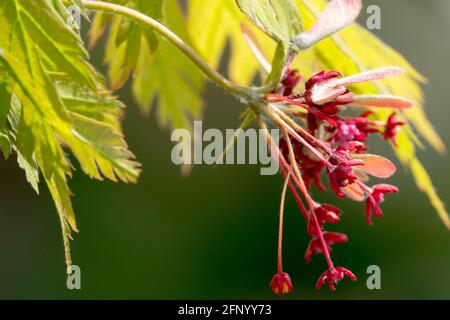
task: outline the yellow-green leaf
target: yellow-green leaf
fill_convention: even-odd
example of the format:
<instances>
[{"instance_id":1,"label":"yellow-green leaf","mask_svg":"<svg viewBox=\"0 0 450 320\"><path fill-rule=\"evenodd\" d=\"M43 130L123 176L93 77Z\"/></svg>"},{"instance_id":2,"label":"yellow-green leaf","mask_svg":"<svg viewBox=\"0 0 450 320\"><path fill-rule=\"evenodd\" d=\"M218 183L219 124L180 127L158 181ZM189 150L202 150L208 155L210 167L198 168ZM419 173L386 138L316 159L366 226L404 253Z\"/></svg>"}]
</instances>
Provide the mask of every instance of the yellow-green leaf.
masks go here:
<instances>
[{"instance_id":1,"label":"yellow-green leaf","mask_svg":"<svg viewBox=\"0 0 450 320\"><path fill-rule=\"evenodd\" d=\"M188 8L188 24L189 32L195 47L208 63L215 68L218 68L227 43L231 44L230 50L231 50L230 62L228 68L228 72L231 79L236 82L243 85L248 85L252 83L256 75L261 69L259 62L255 59L252 51L249 47L244 37L240 25L249 23L247 17L241 12L236 4L235 0L190 0ZM276 44L271 38L264 34L256 27L252 25L250 27L252 31L256 36L261 47L263 53L270 61L274 53Z\"/></svg>"},{"instance_id":2,"label":"yellow-green leaf","mask_svg":"<svg viewBox=\"0 0 450 320\"><path fill-rule=\"evenodd\" d=\"M290 44L294 38L298 35L301 30L301 21L296 8L291 0L236 0L239 7L261 30L273 38L278 42L283 42L286 44Z\"/></svg>"}]
</instances>

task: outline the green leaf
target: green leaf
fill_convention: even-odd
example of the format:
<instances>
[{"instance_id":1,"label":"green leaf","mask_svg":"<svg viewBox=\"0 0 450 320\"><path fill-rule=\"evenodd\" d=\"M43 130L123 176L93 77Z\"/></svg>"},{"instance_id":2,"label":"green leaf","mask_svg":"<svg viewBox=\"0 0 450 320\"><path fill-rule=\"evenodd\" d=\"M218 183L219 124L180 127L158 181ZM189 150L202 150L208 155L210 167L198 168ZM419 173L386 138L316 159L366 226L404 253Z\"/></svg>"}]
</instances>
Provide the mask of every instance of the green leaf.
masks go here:
<instances>
[{"instance_id":1,"label":"green leaf","mask_svg":"<svg viewBox=\"0 0 450 320\"><path fill-rule=\"evenodd\" d=\"M235 0L190 0L188 4L188 29L194 46L208 63L214 68L218 68L224 51L228 42L231 44L230 51L230 59L228 69L229 76L235 82L244 85L249 85L253 82L255 75L261 71L259 62L254 58L254 54L248 45L241 29L241 25L248 22L247 17L241 12L236 4ZM257 39L261 47L263 54L270 59L274 54L276 44L274 41L255 26L251 25L250 29Z\"/></svg>"},{"instance_id":2,"label":"green leaf","mask_svg":"<svg viewBox=\"0 0 450 320\"><path fill-rule=\"evenodd\" d=\"M450 218L444 204L437 193L429 175L426 170L420 162L415 158L410 164L411 169L414 175L415 180L417 185L421 191L427 194L431 203L437 212L440 218L448 229L450 229Z\"/></svg>"},{"instance_id":3,"label":"green leaf","mask_svg":"<svg viewBox=\"0 0 450 320\"><path fill-rule=\"evenodd\" d=\"M114 89L121 87L133 72L133 94L140 107L148 113L156 101L157 104L158 119L162 126L190 128L192 124L192 119L200 117L203 103L201 97L204 86L204 78L201 72L181 53L174 47L166 41L161 41L160 36L149 29L136 24L125 18L117 16L113 18L106 51L106 60L108 64L108 73L110 81ZM164 23L187 43L190 43L186 22L182 10L175 0L164 0L152 1L137 0L125 4ZM91 37L97 38L104 26L99 23L94 25L95 29L91 33Z\"/></svg>"},{"instance_id":4,"label":"green leaf","mask_svg":"<svg viewBox=\"0 0 450 320\"><path fill-rule=\"evenodd\" d=\"M157 100L157 109L159 122L164 126L168 125L174 128L191 128L192 120L200 117L203 103L201 97L204 86L204 76L193 63L169 43L161 40L158 49L152 56L149 44L143 43L133 84L133 95L144 111L149 112L155 100ZM164 6L165 12L171 13L166 16L165 24L186 42L191 43L186 30L186 25L181 8L175 0L166 0Z\"/></svg>"},{"instance_id":5,"label":"green leaf","mask_svg":"<svg viewBox=\"0 0 450 320\"><path fill-rule=\"evenodd\" d=\"M300 17L296 8L291 0L236 0L239 7L259 28L273 38L278 42L283 42L287 44L292 43L292 40L302 31Z\"/></svg>"},{"instance_id":6,"label":"green leaf","mask_svg":"<svg viewBox=\"0 0 450 320\"><path fill-rule=\"evenodd\" d=\"M59 16L54 8L46 1L11 0L0 3L0 15L2 19L2 35L0 35L0 43L5 44L4 50L9 50L15 46L26 47L24 35L28 36L39 49L51 62L59 67L61 72L65 72L76 81L83 85L88 85L91 89L95 89L96 75L93 69L86 61L88 55L84 48L78 35L67 27L64 20ZM18 36L10 41L7 37L12 34ZM25 58L23 61L27 61L26 55L18 59Z\"/></svg>"},{"instance_id":7,"label":"green leaf","mask_svg":"<svg viewBox=\"0 0 450 320\"><path fill-rule=\"evenodd\" d=\"M144 53L149 54L141 49L145 43L150 47L150 53L154 53L158 47L158 37L151 29L142 27L126 18L119 16L114 16L112 19L112 26L106 52L105 59L109 66L108 73L112 88L116 90L123 86L131 74L135 71L140 55ZM112 2L128 6L140 12L157 20L163 20L163 0L154 0L150 1L142 0L134 0L133 2L119 1ZM90 32L91 44L95 43L103 32L105 25L109 20L100 14L96 16Z\"/></svg>"},{"instance_id":8,"label":"green leaf","mask_svg":"<svg viewBox=\"0 0 450 320\"><path fill-rule=\"evenodd\" d=\"M0 99L0 109L2 114L8 114L10 144L17 154L19 166L25 170L28 182L38 191L39 171L46 182L56 206L61 221L67 266L71 264L69 248L70 229L77 231L74 211L70 199L71 194L67 182L72 173L72 165L66 156L63 145L72 151L79 162L82 170L92 178L102 179L103 176L115 181L119 179L128 182L135 182L139 174L139 166L134 160L123 139L118 121L121 105L105 90L97 74L86 60L88 56L78 35L66 25L58 12L51 5L50 0L38 1L12 0L0 3L0 19L3 31L0 35L0 74L5 75L9 82L7 88L11 103L9 112L4 106L4 98Z\"/></svg>"},{"instance_id":9,"label":"green leaf","mask_svg":"<svg viewBox=\"0 0 450 320\"><path fill-rule=\"evenodd\" d=\"M8 115L10 111L11 103L11 95L7 88L7 82L0 79L0 147L3 153L5 158L8 158L11 150L11 144L10 135L8 127Z\"/></svg>"}]
</instances>

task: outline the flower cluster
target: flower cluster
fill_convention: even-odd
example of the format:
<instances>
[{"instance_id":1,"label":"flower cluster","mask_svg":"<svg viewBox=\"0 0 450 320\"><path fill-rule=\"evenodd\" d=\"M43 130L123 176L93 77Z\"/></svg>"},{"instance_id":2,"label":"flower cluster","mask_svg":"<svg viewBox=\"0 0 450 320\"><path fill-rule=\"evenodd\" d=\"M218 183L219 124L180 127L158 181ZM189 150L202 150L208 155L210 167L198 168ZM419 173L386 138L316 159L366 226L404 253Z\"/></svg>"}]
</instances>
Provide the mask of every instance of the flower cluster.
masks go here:
<instances>
[{"instance_id":1,"label":"flower cluster","mask_svg":"<svg viewBox=\"0 0 450 320\"><path fill-rule=\"evenodd\" d=\"M397 135L406 123L402 118L401 110L412 107L410 102L400 97L380 95L359 95L351 92L351 85L393 77L405 72L403 68L389 67L366 71L355 75L345 76L339 71L322 71L303 81L303 76L299 70L292 69L288 65L278 88L266 97L267 104L266 119L280 128L282 135L278 144L274 143L268 134L267 139L279 161L279 167L285 178L280 215L280 225L278 253L278 272L269 285L275 294L284 295L292 290L291 278L283 271L282 260L283 203L287 185L307 223L307 232L311 239L304 256L306 263L310 262L314 255L323 255L327 264L327 269L319 278L316 288L320 289L325 283L334 291L337 283L345 277L355 281L356 277L350 270L334 265L331 255L334 245L348 242L348 236L342 233L327 231L327 225L334 225L341 220L343 212L333 205L315 202L311 190L313 183L322 193L331 190L338 198L347 198L360 202L365 202L365 217L368 224L372 224L372 217L380 218L383 214L381 207L385 195L398 192L398 188L387 184L368 185L370 177L385 179L391 177L396 171L396 166L386 158L368 153L369 148L367 144L369 135L377 135L396 146ZM313 39L328 32L321 26L332 13L332 8L338 3L343 3L354 7L361 3L357 0L340 1L334 0L319 19L318 26L313 27L311 31L299 36L298 41L306 45ZM378 110L392 109L392 115L385 121L379 121ZM266 128L265 122L260 120L260 127ZM352 19L358 16L353 14Z\"/></svg>"},{"instance_id":2,"label":"flower cluster","mask_svg":"<svg viewBox=\"0 0 450 320\"><path fill-rule=\"evenodd\" d=\"M397 111L399 103L405 108L405 101L394 97L370 96L370 103L375 107L379 104L394 109L392 116L385 122L370 119L376 119L376 108L361 113L353 117L342 115L348 107L366 107L363 98L352 93L346 86L353 83L393 76L404 72L399 68L382 68L346 78L337 71L318 73L306 81L304 92L295 94L295 89L302 78L297 70L289 70L278 91L268 95L267 99L271 106L271 119L283 130L283 136L274 152L279 155L279 164L301 211L307 221L307 232L311 239L304 256L308 264L314 255L323 254L329 268L320 277L316 287L321 288L326 282L331 290L335 290L335 284L346 276L352 280L356 280L356 276L350 271L342 267L336 267L331 259L332 245L348 242L348 236L342 233L325 231L326 224L335 224L339 222L343 213L339 208L328 204L320 204L314 201L311 194L312 182L323 192L328 191L322 177L328 181L329 188L337 197L366 202L366 221L372 225L372 215L378 218L382 216L381 204L385 194L399 192L395 186L384 184L372 186L367 185L370 176L387 179L397 171L395 165L386 158L368 153L367 140L370 134L378 134L395 145L398 132L405 123L399 119ZM280 267L279 272L272 281L270 286L276 294L282 295L291 291L292 285L290 278Z\"/></svg>"}]
</instances>

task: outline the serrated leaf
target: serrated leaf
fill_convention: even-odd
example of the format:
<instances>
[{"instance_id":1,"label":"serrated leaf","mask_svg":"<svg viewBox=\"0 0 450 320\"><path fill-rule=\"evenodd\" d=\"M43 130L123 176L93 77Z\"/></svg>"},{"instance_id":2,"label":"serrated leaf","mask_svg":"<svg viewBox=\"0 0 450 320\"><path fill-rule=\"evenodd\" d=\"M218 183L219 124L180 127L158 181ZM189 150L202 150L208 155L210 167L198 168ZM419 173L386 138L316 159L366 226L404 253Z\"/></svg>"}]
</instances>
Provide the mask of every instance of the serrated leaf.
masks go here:
<instances>
[{"instance_id":1,"label":"serrated leaf","mask_svg":"<svg viewBox=\"0 0 450 320\"><path fill-rule=\"evenodd\" d=\"M410 165L412 171L414 175L415 180L420 190L428 195L430 201L437 212L440 218L448 229L450 229L450 218L444 204L438 195L433 184L429 175L421 163L415 158Z\"/></svg>"},{"instance_id":2,"label":"serrated leaf","mask_svg":"<svg viewBox=\"0 0 450 320\"><path fill-rule=\"evenodd\" d=\"M86 61L88 55L84 48L80 39L73 31L68 28L65 22L47 0L43 1L11 0L0 3L0 15L2 19L2 35L0 35L0 43L11 46L19 45L23 48L25 40L23 36L27 35L45 56L54 64L58 65L61 72L65 72L76 81L83 85L87 85L92 89L96 89L96 75L93 69ZM13 33L17 34L17 38L10 42L7 37ZM19 40L19 44L13 42ZM4 48L6 51L10 48Z\"/></svg>"},{"instance_id":3,"label":"serrated leaf","mask_svg":"<svg viewBox=\"0 0 450 320\"><path fill-rule=\"evenodd\" d=\"M246 14L259 28L278 42L283 42L286 44L292 44L294 38L302 31L300 18L296 8L291 0L236 0L237 3L242 12Z\"/></svg>"},{"instance_id":4,"label":"serrated leaf","mask_svg":"<svg viewBox=\"0 0 450 320\"><path fill-rule=\"evenodd\" d=\"M0 78L0 147L3 153L5 158L8 158L11 149L11 145L10 136L7 124L8 124L8 115L10 111L11 101L11 94L7 89L7 85L6 81Z\"/></svg>"},{"instance_id":5,"label":"serrated leaf","mask_svg":"<svg viewBox=\"0 0 450 320\"><path fill-rule=\"evenodd\" d=\"M229 77L237 83L244 85L250 85L261 69L259 62L254 58L254 54L245 39L240 25L249 23L247 17L241 12L236 4L235 0L190 0L188 4L188 30L195 47L208 63L208 64L217 69L227 44L230 43L230 59L228 67ZM263 33L255 26L248 26L260 44L262 53L270 60L273 57L276 45L274 41Z\"/></svg>"},{"instance_id":6,"label":"serrated leaf","mask_svg":"<svg viewBox=\"0 0 450 320\"><path fill-rule=\"evenodd\" d=\"M159 122L164 126L169 125L174 128L192 128L192 119L200 117L202 105L201 94L204 87L204 77L195 65L187 58L166 41L160 41L159 48L154 54L150 56L150 49L147 43L143 43L133 84L133 93L140 106L148 113L157 98L157 111ZM165 0L165 11L171 13L166 16L165 24L189 44L190 40L186 30L186 26L182 11L177 2L173 0Z\"/></svg>"},{"instance_id":7,"label":"serrated leaf","mask_svg":"<svg viewBox=\"0 0 450 320\"><path fill-rule=\"evenodd\" d=\"M102 34L107 23L111 20L112 24L110 35L105 56L105 60L108 64L108 75L113 89L116 90L122 87L130 76L135 70L141 54L149 54L142 49L145 42L150 49L150 53L156 52L158 45L158 38L154 32L149 28L143 27L132 21L124 17L116 16L109 18L99 13L95 18L89 34L91 39L91 45L95 44ZM155 0L149 1L145 0L121 1L112 1L112 2L128 6L140 12L157 20L163 20L163 0Z\"/></svg>"},{"instance_id":8,"label":"serrated leaf","mask_svg":"<svg viewBox=\"0 0 450 320\"><path fill-rule=\"evenodd\" d=\"M79 161L82 170L91 177L101 179L102 175L114 180L135 181L139 173L139 168L122 137L118 123L119 106L104 102L115 100L105 91L97 74L86 60L87 56L80 39L63 21L60 15L51 5L50 0L38 1L14 0L0 3L0 17L3 29L0 35L0 72L12 82L8 87L8 93L18 101L12 100L8 121L14 134L13 147L17 154L19 165L25 170L28 180L36 190L40 171L46 182L56 206L61 222L67 265L71 263L69 248L70 229L78 231L70 198L71 194L66 179L71 176L72 167L63 150L63 144L71 150ZM20 106L21 113L13 112Z\"/></svg>"}]
</instances>

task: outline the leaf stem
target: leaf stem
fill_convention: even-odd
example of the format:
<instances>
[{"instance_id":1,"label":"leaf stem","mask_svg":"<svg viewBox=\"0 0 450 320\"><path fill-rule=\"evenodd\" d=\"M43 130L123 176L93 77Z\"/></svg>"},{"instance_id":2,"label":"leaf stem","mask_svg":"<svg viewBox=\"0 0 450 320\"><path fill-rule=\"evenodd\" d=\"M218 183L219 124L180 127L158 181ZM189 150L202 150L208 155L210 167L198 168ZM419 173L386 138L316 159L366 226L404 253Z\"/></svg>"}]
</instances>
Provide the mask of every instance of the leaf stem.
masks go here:
<instances>
[{"instance_id":1,"label":"leaf stem","mask_svg":"<svg viewBox=\"0 0 450 320\"><path fill-rule=\"evenodd\" d=\"M135 10L116 4L99 1L83 0L82 3L86 9L112 13L121 15L130 19L143 26L150 28L165 38L182 52L213 82L218 86L230 93L240 98L251 100L258 98L261 93L265 91L265 87L257 88L252 88L240 86L227 79L214 69L208 65L200 55L190 46L184 42L181 38L168 28L156 20Z\"/></svg>"}]
</instances>

